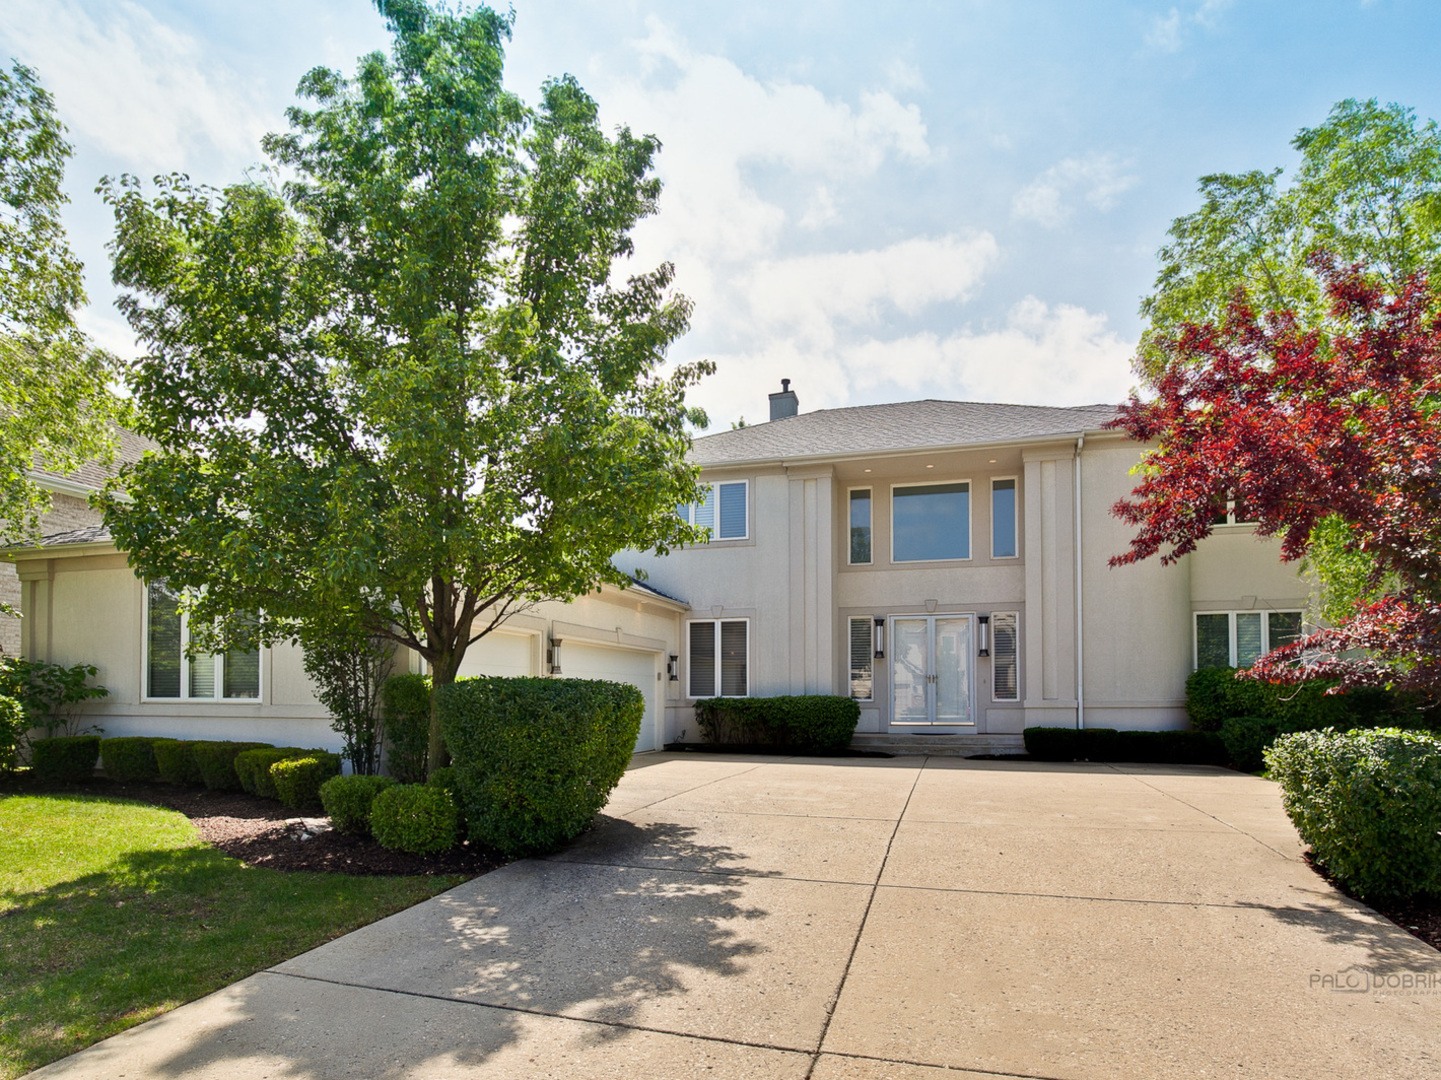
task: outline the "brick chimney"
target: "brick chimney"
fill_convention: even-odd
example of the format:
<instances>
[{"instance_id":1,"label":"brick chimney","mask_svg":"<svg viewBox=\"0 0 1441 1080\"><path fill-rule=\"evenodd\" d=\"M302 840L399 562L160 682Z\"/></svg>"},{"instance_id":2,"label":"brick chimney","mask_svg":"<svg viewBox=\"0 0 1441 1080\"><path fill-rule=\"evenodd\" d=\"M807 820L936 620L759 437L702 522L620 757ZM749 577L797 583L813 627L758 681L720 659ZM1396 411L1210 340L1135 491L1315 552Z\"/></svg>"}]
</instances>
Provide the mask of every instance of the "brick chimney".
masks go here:
<instances>
[{"instance_id":1,"label":"brick chimney","mask_svg":"<svg viewBox=\"0 0 1441 1080\"><path fill-rule=\"evenodd\" d=\"M798 399L796 393L790 390L791 379L781 379L782 392L769 394L770 421L796 416L798 412Z\"/></svg>"}]
</instances>

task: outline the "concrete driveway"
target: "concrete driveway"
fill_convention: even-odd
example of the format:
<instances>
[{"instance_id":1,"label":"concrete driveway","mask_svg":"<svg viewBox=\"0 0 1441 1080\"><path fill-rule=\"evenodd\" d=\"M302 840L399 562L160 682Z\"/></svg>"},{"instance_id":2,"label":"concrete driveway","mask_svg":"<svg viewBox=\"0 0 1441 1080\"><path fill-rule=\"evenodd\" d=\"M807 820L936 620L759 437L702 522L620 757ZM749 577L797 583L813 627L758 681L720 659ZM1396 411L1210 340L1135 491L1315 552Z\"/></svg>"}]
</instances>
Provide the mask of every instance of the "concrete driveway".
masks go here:
<instances>
[{"instance_id":1,"label":"concrete driveway","mask_svg":"<svg viewBox=\"0 0 1441 1080\"><path fill-rule=\"evenodd\" d=\"M36 1077L154 1078L730 1077L901 1080L1010 1076L1058 1078L1435 1077L1441 1074L1441 955L1327 886L1307 868L1272 783L1219 769L1152 766L1046 765L923 758L813 760L656 754L635 760L597 828L560 855L511 865L33 1073Z\"/></svg>"}]
</instances>

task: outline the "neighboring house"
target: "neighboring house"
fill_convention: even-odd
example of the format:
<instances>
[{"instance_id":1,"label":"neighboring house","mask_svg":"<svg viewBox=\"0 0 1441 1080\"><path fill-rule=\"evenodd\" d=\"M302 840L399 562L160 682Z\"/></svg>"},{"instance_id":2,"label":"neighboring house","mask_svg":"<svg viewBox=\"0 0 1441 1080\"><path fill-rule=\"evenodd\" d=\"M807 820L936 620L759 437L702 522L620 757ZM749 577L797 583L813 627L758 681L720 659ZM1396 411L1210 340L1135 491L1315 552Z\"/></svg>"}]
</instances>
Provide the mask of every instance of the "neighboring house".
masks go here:
<instances>
[{"instance_id":1,"label":"neighboring house","mask_svg":"<svg viewBox=\"0 0 1441 1080\"><path fill-rule=\"evenodd\" d=\"M623 552L616 565L642 570L646 584L538 606L471 647L459 674L548 674L619 679L641 686L648 705L638 751L699 738L692 705L698 697L845 694L861 702L861 738L987 749L1016 745L1026 725L1076 725L1158 729L1185 727L1184 680L1197 663L1244 663L1297 634L1308 589L1249 525L1228 520L1192 555L1167 568L1158 559L1110 570L1107 560L1125 549L1131 532L1109 510L1133 485L1140 447L1103 426L1117 411L1111 405L1063 408L925 401L799 413L797 396L786 386L771 397L771 422L698 438L693 451L707 495L678 513L711 531L711 541L669 554ZM96 664L113 695L94 710L107 731L338 746L292 647L183 661L184 624L165 590L138 582L102 530L51 536L44 547L11 551L25 586L27 656Z\"/></svg>"}]
</instances>

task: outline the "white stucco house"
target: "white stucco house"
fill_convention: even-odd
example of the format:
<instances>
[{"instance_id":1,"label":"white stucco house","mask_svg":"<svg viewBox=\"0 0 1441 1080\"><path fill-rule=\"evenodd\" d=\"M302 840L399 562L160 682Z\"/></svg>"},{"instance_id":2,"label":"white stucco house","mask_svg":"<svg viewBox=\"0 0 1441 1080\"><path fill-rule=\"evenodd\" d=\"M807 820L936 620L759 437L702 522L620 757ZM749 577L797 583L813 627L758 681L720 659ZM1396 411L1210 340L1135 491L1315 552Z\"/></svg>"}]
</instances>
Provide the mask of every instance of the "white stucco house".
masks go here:
<instances>
[{"instance_id":1,"label":"white stucco house","mask_svg":"<svg viewBox=\"0 0 1441 1080\"><path fill-rule=\"evenodd\" d=\"M697 697L848 694L862 707L857 743L981 752L1019 746L1022 729L1036 725L1160 729L1185 727L1184 680L1198 664L1243 663L1297 635L1307 597L1306 583L1279 558L1279 546L1230 518L1179 565L1107 566L1130 536L1109 508L1131 489L1141 447L1102 426L1117 412L1111 405L1062 408L928 400L801 413L789 385L770 395L771 421L696 439L706 499L677 511L711 531L711 541L669 554L622 552L616 564L640 572L643 583L531 609L471 647L460 672L612 678L640 686L648 707L637 751L699 739L692 706ZM292 647L184 661L185 627L165 591L138 581L100 526L50 536L40 547L10 551L23 592L22 651L33 659L95 663L112 695L94 709L106 733L249 739L339 748Z\"/></svg>"}]
</instances>

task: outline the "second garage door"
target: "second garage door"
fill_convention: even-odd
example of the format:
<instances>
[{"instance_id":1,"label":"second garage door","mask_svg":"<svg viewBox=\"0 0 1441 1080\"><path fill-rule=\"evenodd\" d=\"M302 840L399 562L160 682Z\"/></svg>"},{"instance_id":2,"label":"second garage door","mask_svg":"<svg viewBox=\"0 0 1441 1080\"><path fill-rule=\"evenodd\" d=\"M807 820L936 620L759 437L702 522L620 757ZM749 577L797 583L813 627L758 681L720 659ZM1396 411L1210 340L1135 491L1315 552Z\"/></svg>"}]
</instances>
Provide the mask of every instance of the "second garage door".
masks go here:
<instances>
[{"instance_id":1,"label":"second garage door","mask_svg":"<svg viewBox=\"0 0 1441 1080\"><path fill-rule=\"evenodd\" d=\"M563 675L568 678L601 679L635 685L641 692L645 702L645 711L635 748L637 752L658 749L656 719L657 677L659 654L588 644L571 639L564 642L562 652Z\"/></svg>"}]
</instances>

